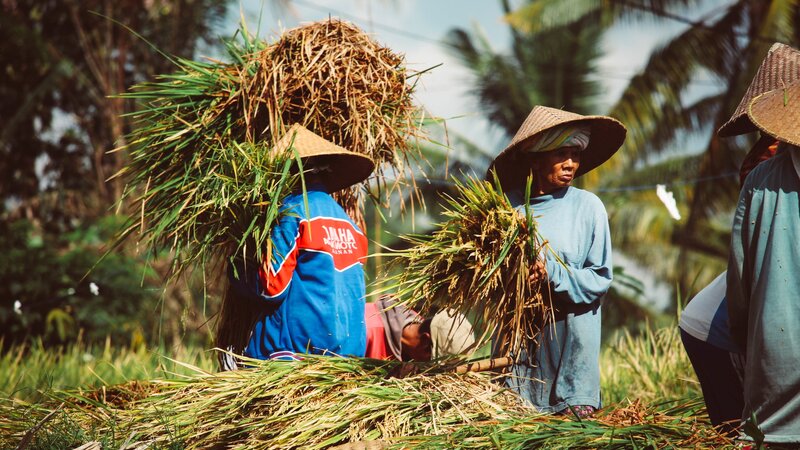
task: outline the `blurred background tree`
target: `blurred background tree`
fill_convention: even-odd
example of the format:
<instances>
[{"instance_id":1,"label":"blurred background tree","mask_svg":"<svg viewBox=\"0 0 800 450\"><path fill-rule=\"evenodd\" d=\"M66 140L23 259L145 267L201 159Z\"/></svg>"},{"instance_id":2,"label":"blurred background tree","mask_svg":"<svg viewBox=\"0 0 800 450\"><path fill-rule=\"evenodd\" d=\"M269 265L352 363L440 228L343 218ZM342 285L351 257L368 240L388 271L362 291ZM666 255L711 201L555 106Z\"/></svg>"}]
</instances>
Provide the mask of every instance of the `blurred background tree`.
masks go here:
<instances>
[{"instance_id":1,"label":"blurred background tree","mask_svg":"<svg viewBox=\"0 0 800 450\"><path fill-rule=\"evenodd\" d=\"M162 282L157 270L147 269L129 251L109 256L84 280L83 276L95 264L108 237L120 221L113 209L122 193L122 179L109 179L124 163L125 153L108 152L122 143L131 126L126 117L137 105L114 96L133 84L171 70L171 62L152 47L167 54L192 58L199 43L212 41L213 26L224 17L227 0L88 0L7 0L0 3L0 65L4 77L0 87L0 160L0 226L3 230L2 250L4 255L0 276L3 282L0 325L6 343L42 333L53 343L71 338L83 328L87 337L130 337L133 330L120 324L137 323L144 328L158 322L161 309L177 314L186 325L185 305L168 304L156 309ZM97 296L88 291L90 281L100 288ZM169 333L184 333L173 329Z\"/></svg>"},{"instance_id":2,"label":"blurred background tree","mask_svg":"<svg viewBox=\"0 0 800 450\"><path fill-rule=\"evenodd\" d=\"M513 37L512 52L507 55L494 53L480 36L460 29L450 31L446 44L454 49L475 76L475 96L488 118L510 138L535 103L587 114L608 114L622 121L630 131L624 147L607 163L578 181L579 185L600 194L609 212L614 246L675 288L671 299L684 298L700 289L726 268L731 216L738 194L738 166L757 136L719 140L715 131L731 116L770 46L777 41L796 47L800 42L800 6L796 1L780 0L761 1L623 0L600 2L593 0L529 0L512 10L507 0L501 0ZM642 24L655 21L678 21L686 28L653 51L643 69L633 76L618 101L603 112L591 101L597 89L591 82L601 34L622 20ZM654 192L659 182L673 189L684 219L674 221ZM688 148L691 140L702 142L700 150Z\"/></svg>"}]
</instances>

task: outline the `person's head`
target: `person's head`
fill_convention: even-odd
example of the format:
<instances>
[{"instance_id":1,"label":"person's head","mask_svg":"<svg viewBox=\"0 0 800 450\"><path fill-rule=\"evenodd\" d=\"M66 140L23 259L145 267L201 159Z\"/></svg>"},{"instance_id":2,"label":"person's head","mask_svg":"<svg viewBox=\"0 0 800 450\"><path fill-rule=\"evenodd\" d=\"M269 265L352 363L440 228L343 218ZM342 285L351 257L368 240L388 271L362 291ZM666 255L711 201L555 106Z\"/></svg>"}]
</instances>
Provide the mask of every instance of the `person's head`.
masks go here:
<instances>
[{"instance_id":1,"label":"person's head","mask_svg":"<svg viewBox=\"0 0 800 450\"><path fill-rule=\"evenodd\" d=\"M273 146L273 150L277 152L291 152L290 157L300 156L303 166L303 173L306 183L322 184L328 192L341 190L363 181L369 177L375 166L372 160L368 157L348 150L327 140L298 124L294 124L289 129ZM294 170L299 170L295 165Z\"/></svg>"},{"instance_id":2,"label":"person's head","mask_svg":"<svg viewBox=\"0 0 800 450\"><path fill-rule=\"evenodd\" d=\"M410 323L403 328L401 340L402 361L430 361L432 354L431 323L431 319L427 319L420 322L416 321Z\"/></svg>"},{"instance_id":3,"label":"person's head","mask_svg":"<svg viewBox=\"0 0 800 450\"><path fill-rule=\"evenodd\" d=\"M524 188L528 177L533 175L535 194L546 193L571 184L574 179L597 167L613 155L621 146L624 141L627 131L620 122L610 117L602 116L584 116L566 111L540 106L535 106L509 144L492 162L487 172L486 178L491 181L496 175L504 190Z\"/></svg>"},{"instance_id":4,"label":"person's head","mask_svg":"<svg viewBox=\"0 0 800 450\"><path fill-rule=\"evenodd\" d=\"M755 132L760 129L753 123L748 115L748 109L755 98L763 94L790 84L800 77L800 73L797 69L800 65L800 51L781 43L776 43L771 46L739 104L729 120L718 129L717 134L721 137L732 137ZM775 155L778 147L778 142L774 137L762 132L760 138L751 148L740 165L739 182L742 187L748 174L759 164Z\"/></svg>"},{"instance_id":5,"label":"person's head","mask_svg":"<svg viewBox=\"0 0 800 450\"><path fill-rule=\"evenodd\" d=\"M446 309L437 313L432 317L431 324L431 335L433 343L433 357L437 358L463 355L467 355L476 349L477 344L475 331L473 325L465 315L453 309Z\"/></svg>"},{"instance_id":6,"label":"person's head","mask_svg":"<svg viewBox=\"0 0 800 450\"><path fill-rule=\"evenodd\" d=\"M331 156L325 155L323 156L302 158L303 173L303 177L307 187L317 186L321 187L328 192L333 192L337 189L332 189L328 186L333 186L337 185L336 175L334 172L335 163L331 164ZM294 164L291 168L291 172L296 175L299 171L298 164Z\"/></svg>"},{"instance_id":7,"label":"person's head","mask_svg":"<svg viewBox=\"0 0 800 450\"><path fill-rule=\"evenodd\" d=\"M760 163L767 160L776 154L778 146L778 141L774 138L764 134L760 138L753 146L745 157L740 167L739 179L740 183L740 187L743 186L745 180L748 174Z\"/></svg>"},{"instance_id":8,"label":"person's head","mask_svg":"<svg viewBox=\"0 0 800 450\"><path fill-rule=\"evenodd\" d=\"M533 178L533 194L537 195L546 194L570 185L574 179L580 165L582 148L575 146L563 147L544 153L531 153L529 156L530 171Z\"/></svg>"}]
</instances>

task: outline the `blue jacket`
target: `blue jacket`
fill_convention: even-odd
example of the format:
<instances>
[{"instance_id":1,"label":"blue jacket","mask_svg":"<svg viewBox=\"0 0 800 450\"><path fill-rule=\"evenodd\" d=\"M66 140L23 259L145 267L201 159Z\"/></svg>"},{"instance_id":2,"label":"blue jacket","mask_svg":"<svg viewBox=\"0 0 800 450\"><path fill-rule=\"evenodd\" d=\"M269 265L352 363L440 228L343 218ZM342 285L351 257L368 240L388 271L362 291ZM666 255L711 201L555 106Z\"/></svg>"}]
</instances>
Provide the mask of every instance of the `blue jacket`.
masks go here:
<instances>
[{"instance_id":1,"label":"blue jacket","mask_svg":"<svg viewBox=\"0 0 800 450\"><path fill-rule=\"evenodd\" d=\"M367 253L368 243L367 238L330 195L322 191L307 191L308 211L305 206L302 194L290 195L282 204L282 211L288 212L271 231L272 248L268 260L263 261L256 273L251 270L251 275L245 274L238 280L231 276L231 281L237 291L255 295L264 305L264 313L254 327L245 352L246 356L261 359L291 357L295 353L330 354L363 357L366 347L366 330L364 318L365 298L365 284L363 261Z\"/></svg>"}]
</instances>

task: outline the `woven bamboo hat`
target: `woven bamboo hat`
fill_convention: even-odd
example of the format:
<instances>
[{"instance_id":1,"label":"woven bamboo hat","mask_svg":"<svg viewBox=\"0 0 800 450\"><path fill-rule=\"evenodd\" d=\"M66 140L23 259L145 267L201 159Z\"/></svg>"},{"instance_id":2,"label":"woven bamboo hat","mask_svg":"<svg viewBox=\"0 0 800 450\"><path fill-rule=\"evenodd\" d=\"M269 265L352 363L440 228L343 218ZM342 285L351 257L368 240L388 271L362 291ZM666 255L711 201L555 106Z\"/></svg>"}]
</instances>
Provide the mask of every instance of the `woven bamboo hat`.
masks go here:
<instances>
[{"instance_id":1,"label":"woven bamboo hat","mask_svg":"<svg viewBox=\"0 0 800 450\"><path fill-rule=\"evenodd\" d=\"M611 157L621 146L625 139L627 131L624 125L615 119L605 116L586 116L562 110L541 106L535 106L509 144L492 162L487 172L487 178L491 180L491 172L495 171L502 185L506 188L519 185L527 178L530 172L530 167L527 159L523 161L520 157L527 145L531 143L532 138L540 133L561 125L570 124L586 124L591 126L589 145L581 154L581 163L575 177L585 174L600 165Z\"/></svg>"},{"instance_id":2,"label":"woven bamboo hat","mask_svg":"<svg viewBox=\"0 0 800 450\"><path fill-rule=\"evenodd\" d=\"M757 71L755 76L731 118L723 125L719 129L717 133L721 137L729 137L753 132L758 129L748 120L747 110L753 99L761 94L784 87L800 79L800 51L784 44L774 43Z\"/></svg>"},{"instance_id":3,"label":"woven bamboo hat","mask_svg":"<svg viewBox=\"0 0 800 450\"><path fill-rule=\"evenodd\" d=\"M748 117L756 127L766 134L771 136L780 141L800 147L800 82L786 88L774 90L756 97L752 102L747 112Z\"/></svg>"},{"instance_id":4,"label":"woven bamboo hat","mask_svg":"<svg viewBox=\"0 0 800 450\"><path fill-rule=\"evenodd\" d=\"M273 147L273 151L284 152L294 149L303 160L312 162L316 165L325 165L330 169L330 173L324 174L325 185L332 192L344 189L367 179L375 168L374 163L369 157L350 151L327 140L316 134L299 124L294 124L289 129Z\"/></svg>"}]
</instances>

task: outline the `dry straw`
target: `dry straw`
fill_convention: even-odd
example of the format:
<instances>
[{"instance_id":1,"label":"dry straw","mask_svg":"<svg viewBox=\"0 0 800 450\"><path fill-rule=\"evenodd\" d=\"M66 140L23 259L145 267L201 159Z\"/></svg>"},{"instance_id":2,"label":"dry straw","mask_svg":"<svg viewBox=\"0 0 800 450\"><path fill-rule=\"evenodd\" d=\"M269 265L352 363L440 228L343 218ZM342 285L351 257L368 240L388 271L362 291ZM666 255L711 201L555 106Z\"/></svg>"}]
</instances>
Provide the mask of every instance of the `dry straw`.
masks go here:
<instances>
[{"instance_id":1,"label":"dry straw","mask_svg":"<svg viewBox=\"0 0 800 450\"><path fill-rule=\"evenodd\" d=\"M452 308L472 318L487 331L496 330L495 347L503 354L513 352L536 338L545 321L550 317L549 303L540 283L529 283L531 262L543 257L544 245L537 231L532 209L517 211L502 192L496 179L494 183L471 179L456 183L456 193L452 196L446 196L443 214L445 221L436 226L431 235L409 235L404 238L411 246L404 250L392 251L387 254L394 257L392 264L401 269L389 278L386 290L394 292L402 301L412 304L426 314L447 308Z\"/></svg>"},{"instance_id":2,"label":"dry straw","mask_svg":"<svg viewBox=\"0 0 800 450\"><path fill-rule=\"evenodd\" d=\"M133 87L124 97L138 100L143 107L132 115L136 128L129 138L130 163L117 175L129 177L128 197L133 197L138 217L120 238L139 233L147 248L172 250L177 271L218 256L228 256L250 243L250 255L263 251L269 226L278 217L267 213L296 183L285 174L286 158L265 155L291 124L298 123L346 149L371 157L378 167L375 177L380 187L398 187L384 175L389 171L395 181L413 159L408 140L418 135L418 110L412 105L410 75L404 67L402 57L381 46L351 24L331 19L287 31L271 46L242 32L241 39L227 43L230 63L176 60L176 72ZM346 210L359 222L362 186L336 194Z\"/></svg>"},{"instance_id":3,"label":"dry straw","mask_svg":"<svg viewBox=\"0 0 800 450\"><path fill-rule=\"evenodd\" d=\"M213 374L199 373L184 379L131 384L89 392L57 393L50 403L31 405L11 400L0 401L0 446L11 449L25 440L33 448L73 448L88 442L102 441L104 448L156 448L321 449L351 444L340 448L455 448L474 449L577 448L725 448L731 442L718 435L708 423L698 419L703 402L671 402L646 408L638 403L609 407L595 419L579 421L573 417L540 415L520 404L518 398L484 374L463 374L426 372L404 379L390 377L401 363L311 356L303 361L247 361L251 369Z\"/></svg>"}]
</instances>

